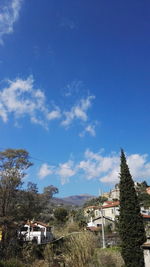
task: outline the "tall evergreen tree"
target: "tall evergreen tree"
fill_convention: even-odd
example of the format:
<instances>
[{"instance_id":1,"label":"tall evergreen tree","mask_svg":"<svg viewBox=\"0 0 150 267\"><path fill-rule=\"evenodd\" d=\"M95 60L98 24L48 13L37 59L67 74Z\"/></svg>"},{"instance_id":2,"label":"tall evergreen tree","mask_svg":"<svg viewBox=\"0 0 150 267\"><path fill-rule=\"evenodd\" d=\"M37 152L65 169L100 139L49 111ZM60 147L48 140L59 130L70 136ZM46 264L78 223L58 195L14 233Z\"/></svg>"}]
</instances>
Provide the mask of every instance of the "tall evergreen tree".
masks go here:
<instances>
[{"instance_id":1,"label":"tall evergreen tree","mask_svg":"<svg viewBox=\"0 0 150 267\"><path fill-rule=\"evenodd\" d=\"M144 261L143 252L141 246L146 240L145 230L144 228L143 219L140 213L140 208L138 198L134 187L134 183L127 164L125 155L123 150L121 150L121 154L120 177L120 206L119 227L119 231L121 240L122 254L126 267L144 267Z\"/></svg>"}]
</instances>

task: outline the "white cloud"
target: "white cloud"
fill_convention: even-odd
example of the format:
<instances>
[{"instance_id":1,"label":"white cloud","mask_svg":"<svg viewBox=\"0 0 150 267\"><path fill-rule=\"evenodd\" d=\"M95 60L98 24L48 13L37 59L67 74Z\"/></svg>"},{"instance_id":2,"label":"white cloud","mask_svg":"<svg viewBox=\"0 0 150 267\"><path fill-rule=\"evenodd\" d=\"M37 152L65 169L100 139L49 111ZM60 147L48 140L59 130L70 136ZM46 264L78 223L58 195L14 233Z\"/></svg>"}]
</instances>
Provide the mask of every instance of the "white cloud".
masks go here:
<instances>
[{"instance_id":1,"label":"white cloud","mask_svg":"<svg viewBox=\"0 0 150 267\"><path fill-rule=\"evenodd\" d=\"M80 100L79 103L73 106L70 111L65 111L64 114L65 118L62 122L61 124L66 127L68 126L76 119L86 122L88 119L88 117L87 112L90 107L91 107L92 103L92 100L96 97L92 95Z\"/></svg>"},{"instance_id":2,"label":"white cloud","mask_svg":"<svg viewBox=\"0 0 150 267\"><path fill-rule=\"evenodd\" d=\"M4 35L12 33L13 31L14 24L17 20L19 16L20 8L21 10L21 5L23 0L9 0L8 3L8 5L6 5L1 8L0 17L0 42L2 45L3 41L3 37Z\"/></svg>"},{"instance_id":3,"label":"white cloud","mask_svg":"<svg viewBox=\"0 0 150 267\"><path fill-rule=\"evenodd\" d=\"M61 179L61 183L64 184L68 182L69 182L69 178L75 175L76 173L76 171L73 161L69 160L69 161L62 164L59 164L59 167L57 169L56 174L59 175L60 179Z\"/></svg>"},{"instance_id":4,"label":"white cloud","mask_svg":"<svg viewBox=\"0 0 150 267\"><path fill-rule=\"evenodd\" d=\"M81 161L78 166L80 170L82 170L86 178L89 179L97 178L102 182L104 182L115 183L119 181L120 163L120 157L118 154L114 153L108 156L104 156L103 157L101 153L93 153L92 151L88 150L85 153L85 160ZM127 156L127 162L129 166L131 174L134 179L145 179L150 178L150 163L147 158L148 156L149 155L132 154Z\"/></svg>"},{"instance_id":5,"label":"white cloud","mask_svg":"<svg viewBox=\"0 0 150 267\"><path fill-rule=\"evenodd\" d=\"M96 178L100 179L103 175L113 169L114 169L115 166L118 165L119 161L119 157L116 156L104 157L100 154L102 153L93 153L92 151L88 150L86 150L85 153L85 160L80 161L78 167L84 174L87 179L91 179Z\"/></svg>"},{"instance_id":6,"label":"white cloud","mask_svg":"<svg viewBox=\"0 0 150 267\"><path fill-rule=\"evenodd\" d=\"M53 175L59 176L62 184L68 183L71 177L76 175L76 177L81 176L88 180L93 179L97 179L102 182L107 183L115 183L119 182L120 162L120 155L116 153L112 153L107 156L103 156L101 151L95 153L91 150L87 149L84 154L83 160L76 162L72 160L68 160L66 163L61 163L57 166L53 167ZM150 178L150 163L148 160L148 155L132 154L127 156L127 162L129 166L132 177L136 180L140 179L141 180L145 180Z\"/></svg>"},{"instance_id":7,"label":"white cloud","mask_svg":"<svg viewBox=\"0 0 150 267\"><path fill-rule=\"evenodd\" d=\"M42 179L49 175L53 174L54 170L53 171L53 166L51 166L46 163L45 163L43 164L42 164L39 170L38 175L40 179Z\"/></svg>"},{"instance_id":8,"label":"white cloud","mask_svg":"<svg viewBox=\"0 0 150 267\"><path fill-rule=\"evenodd\" d=\"M88 124L85 128L79 135L80 137L84 137L86 134L87 133L92 136L95 137L96 135L96 129L95 131L96 125L92 124L94 125L90 124Z\"/></svg>"},{"instance_id":9,"label":"white cloud","mask_svg":"<svg viewBox=\"0 0 150 267\"><path fill-rule=\"evenodd\" d=\"M25 79L19 78L12 80L6 79L8 80L2 81L6 84L0 89L0 118L6 123L12 115L15 119L15 125L19 126L18 119L22 118L26 116L30 119L31 123L38 124L42 126L46 129L48 129L49 124L51 121L58 120L61 125L65 126L65 130L71 124L77 120L79 125L83 125L81 126L84 127L84 131L80 135L84 136L86 132L95 137L95 123L88 124L89 117L88 119L88 109L92 106L92 101L95 97L91 95L86 97L79 100L78 104L73 105L70 111L62 111L60 107L54 103L52 99L48 101L45 94L43 90L35 87L35 83L33 77L34 76L30 76ZM48 105L48 103L49 102L52 104ZM65 109L67 110L67 105Z\"/></svg>"},{"instance_id":10,"label":"white cloud","mask_svg":"<svg viewBox=\"0 0 150 267\"><path fill-rule=\"evenodd\" d=\"M49 120L55 119L59 118L61 114L60 109L56 107L50 111L49 110L46 103L46 98L44 93L42 90L34 88L34 80L32 76L27 77L29 78L23 80L23 79L18 78L12 81L8 80L7 81L7 86L0 91L0 115L3 121L6 122L8 121L8 115L13 114L16 120L17 119L28 115L32 123L35 123L43 126L47 129L47 124Z\"/></svg>"},{"instance_id":11,"label":"white cloud","mask_svg":"<svg viewBox=\"0 0 150 267\"><path fill-rule=\"evenodd\" d=\"M52 120L57 119L61 117L61 112L59 108L57 107L56 106L55 110L52 111L47 114L47 118L48 120Z\"/></svg>"},{"instance_id":12,"label":"white cloud","mask_svg":"<svg viewBox=\"0 0 150 267\"><path fill-rule=\"evenodd\" d=\"M76 168L73 161L70 160L64 163L61 163L57 166L50 166L50 165L46 163L42 164L39 170L38 175L40 179L46 178L45 177L53 174L54 175L59 176L62 184L63 185L68 182L69 182L69 178L75 175L76 173Z\"/></svg>"}]
</instances>

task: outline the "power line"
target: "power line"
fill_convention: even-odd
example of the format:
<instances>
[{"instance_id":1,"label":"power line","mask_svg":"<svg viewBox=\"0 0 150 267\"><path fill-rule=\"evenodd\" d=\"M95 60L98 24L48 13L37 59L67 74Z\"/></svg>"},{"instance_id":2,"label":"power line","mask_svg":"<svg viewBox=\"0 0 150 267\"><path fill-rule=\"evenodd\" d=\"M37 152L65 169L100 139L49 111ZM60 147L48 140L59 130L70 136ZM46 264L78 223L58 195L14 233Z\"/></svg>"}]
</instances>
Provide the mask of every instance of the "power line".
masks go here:
<instances>
[{"instance_id":1,"label":"power line","mask_svg":"<svg viewBox=\"0 0 150 267\"><path fill-rule=\"evenodd\" d=\"M47 163L54 165L55 165L57 164L52 164L53 163L48 160L40 159L33 156L30 156L29 154L29 158L40 162ZM0 147L0 150L6 151L5 150L10 149L8 148ZM11 149L12 149L12 148L11 147Z\"/></svg>"}]
</instances>

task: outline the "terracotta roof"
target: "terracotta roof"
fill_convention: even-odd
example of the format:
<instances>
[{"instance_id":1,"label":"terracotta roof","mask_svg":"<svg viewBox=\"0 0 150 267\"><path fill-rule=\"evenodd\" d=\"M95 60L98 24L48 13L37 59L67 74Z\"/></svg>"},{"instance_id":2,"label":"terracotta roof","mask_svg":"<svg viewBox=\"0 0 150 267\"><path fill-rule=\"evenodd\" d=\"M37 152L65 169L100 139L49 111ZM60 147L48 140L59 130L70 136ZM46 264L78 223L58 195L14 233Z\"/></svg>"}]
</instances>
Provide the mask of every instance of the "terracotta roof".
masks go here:
<instances>
[{"instance_id":1,"label":"terracotta roof","mask_svg":"<svg viewBox=\"0 0 150 267\"><path fill-rule=\"evenodd\" d=\"M114 202L113 202L110 204L102 206L103 209L106 208L119 206L120 202L118 201Z\"/></svg>"},{"instance_id":2,"label":"terracotta roof","mask_svg":"<svg viewBox=\"0 0 150 267\"><path fill-rule=\"evenodd\" d=\"M42 222L36 221L33 222L24 222L24 226L25 224L30 226L33 227L40 225L44 227L51 227L46 224Z\"/></svg>"},{"instance_id":3,"label":"terracotta roof","mask_svg":"<svg viewBox=\"0 0 150 267\"><path fill-rule=\"evenodd\" d=\"M142 214L141 214L143 218L149 218L150 220L150 215Z\"/></svg>"},{"instance_id":4,"label":"terracotta roof","mask_svg":"<svg viewBox=\"0 0 150 267\"><path fill-rule=\"evenodd\" d=\"M34 224L41 225L45 227L50 227L48 225L42 222L38 221L34 221Z\"/></svg>"},{"instance_id":5,"label":"terracotta roof","mask_svg":"<svg viewBox=\"0 0 150 267\"><path fill-rule=\"evenodd\" d=\"M104 203L110 204L114 203L114 201L104 201Z\"/></svg>"}]
</instances>

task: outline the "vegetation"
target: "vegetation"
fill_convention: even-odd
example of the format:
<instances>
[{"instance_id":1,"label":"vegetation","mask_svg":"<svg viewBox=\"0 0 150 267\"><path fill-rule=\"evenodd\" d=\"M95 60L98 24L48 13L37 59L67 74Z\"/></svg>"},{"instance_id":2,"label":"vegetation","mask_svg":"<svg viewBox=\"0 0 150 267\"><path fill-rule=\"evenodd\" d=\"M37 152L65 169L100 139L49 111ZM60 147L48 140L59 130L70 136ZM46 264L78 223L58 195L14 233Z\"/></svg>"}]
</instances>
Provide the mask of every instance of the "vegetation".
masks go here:
<instances>
[{"instance_id":1,"label":"vegetation","mask_svg":"<svg viewBox=\"0 0 150 267\"><path fill-rule=\"evenodd\" d=\"M67 209L66 209L62 207L58 208L56 208L54 212L54 216L56 220L57 223L62 225L63 224L67 221L68 212Z\"/></svg>"},{"instance_id":2,"label":"vegetation","mask_svg":"<svg viewBox=\"0 0 150 267\"><path fill-rule=\"evenodd\" d=\"M138 266L140 267L144 267L144 261L143 252L141 246L146 240L145 231L142 217L140 213L140 208L138 198L135 189L133 181L127 164L125 155L123 150L121 150L121 164L120 169L121 167L120 176L120 208L119 225L119 229L120 237L122 242L121 246L122 250L121 249L122 256L125 262L125 267L134 267Z\"/></svg>"},{"instance_id":3,"label":"vegetation","mask_svg":"<svg viewBox=\"0 0 150 267\"><path fill-rule=\"evenodd\" d=\"M20 245L18 241L17 234L17 230L22 222L26 220L36 219L40 219L40 212L45 209L46 209L50 199L52 198L53 194L58 192L58 188L51 186L44 188L44 192L42 194L38 194L38 190L36 184L29 182L26 190L22 190L22 179L26 174L25 172L32 164L29 159L29 154L26 150L20 149L8 149L0 153L0 228L2 232L2 240L0 244L0 253L3 258L15 257L16 255L20 253Z\"/></svg>"},{"instance_id":4,"label":"vegetation","mask_svg":"<svg viewBox=\"0 0 150 267\"><path fill-rule=\"evenodd\" d=\"M102 197L100 196L96 198L93 198L89 200L84 203L84 207L93 206L97 206L103 203L108 200L106 197Z\"/></svg>"},{"instance_id":5,"label":"vegetation","mask_svg":"<svg viewBox=\"0 0 150 267\"><path fill-rule=\"evenodd\" d=\"M123 151L121 151L120 195L120 216L117 225L121 239L121 250L109 248L105 249L101 249L101 232L94 233L89 231L84 231L88 220L84 216L83 208L61 205L50 201L57 192L58 194L58 188L52 185L47 186L43 189L43 193L39 193L36 184L29 182L26 188L23 188L23 178L26 174L27 169L33 164L30 161L29 153L25 150L21 149L8 149L0 153L0 231L2 228L2 240L0 243L0 254L1 256L0 267L54 267L79 267L123 267L125 262L125 267L132 267L136 266L143 267L144 262L141 246L145 240L145 232L139 206L150 207L150 196L146 193L147 183L145 182L138 184L135 191L134 184L127 165L125 156ZM34 219L42 221L54 227L55 240L50 244L40 246L31 242L25 243L18 239L17 232L25 221ZM117 240L118 236L115 236L111 228L111 225L104 226L107 237L106 243L110 246L115 243L120 244ZM84 207L91 206L97 206L108 199L103 197L98 197L85 202Z\"/></svg>"},{"instance_id":6,"label":"vegetation","mask_svg":"<svg viewBox=\"0 0 150 267\"><path fill-rule=\"evenodd\" d=\"M139 203L140 201L140 206L143 206L145 208L149 208L150 206L150 195L148 194L147 194L146 190L148 186L146 181L141 182L143 183L138 183L137 186L136 190L138 195Z\"/></svg>"}]
</instances>

